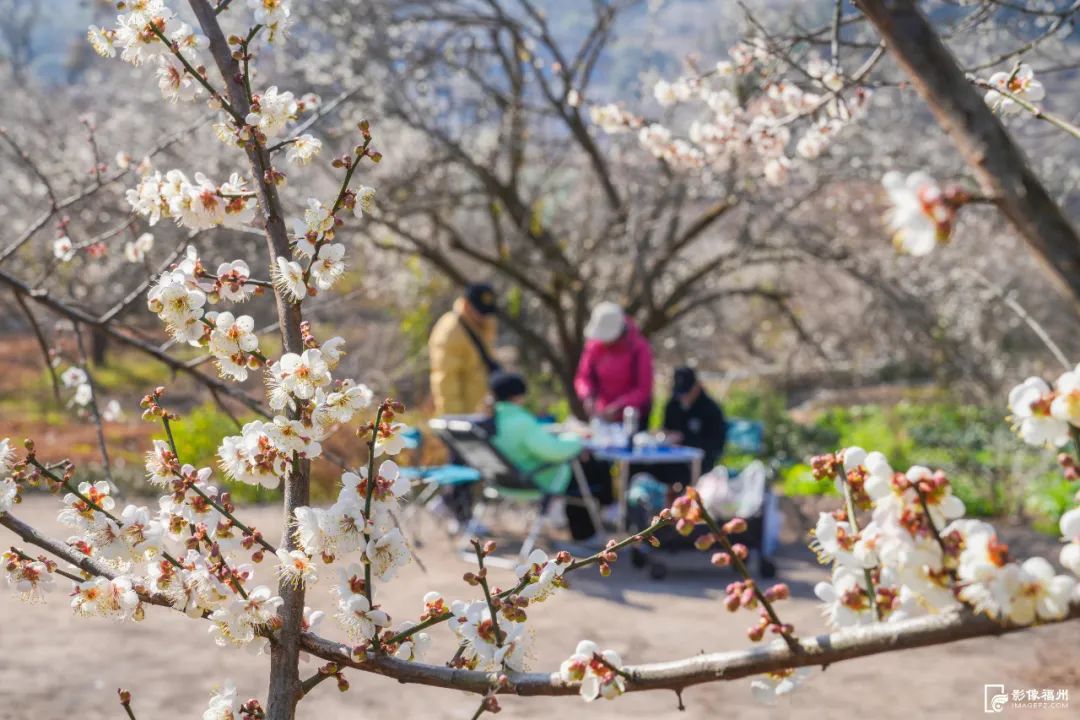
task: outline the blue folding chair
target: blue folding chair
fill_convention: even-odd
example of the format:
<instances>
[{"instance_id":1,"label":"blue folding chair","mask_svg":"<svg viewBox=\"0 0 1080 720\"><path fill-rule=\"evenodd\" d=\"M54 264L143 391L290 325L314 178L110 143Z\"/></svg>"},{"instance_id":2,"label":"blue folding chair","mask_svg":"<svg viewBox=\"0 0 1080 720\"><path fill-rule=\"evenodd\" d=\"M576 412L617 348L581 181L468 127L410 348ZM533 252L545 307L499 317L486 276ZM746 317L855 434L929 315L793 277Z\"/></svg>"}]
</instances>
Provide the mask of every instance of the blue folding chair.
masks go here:
<instances>
[{"instance_id":1,"label":"blue folding chair","mask_svg":"<svg viewBox=\"0 0 1080 720\"><path fill-rule=\"evenodd\" d=\"M416 494L403 514L403 520L410 525L419 511L425 510L444 488L475 483L481 480L481 473L475 468L454 464L444 464L433 466L420 466L402 467L400 471L402 475L411 481L416 490ZM410 427L403 434L406 449L418 454L423 445L423 435L418 428ZM410 533L413 537L414 544L421 545L416 528L411 528Z\"/></svg>"}]
</instances>

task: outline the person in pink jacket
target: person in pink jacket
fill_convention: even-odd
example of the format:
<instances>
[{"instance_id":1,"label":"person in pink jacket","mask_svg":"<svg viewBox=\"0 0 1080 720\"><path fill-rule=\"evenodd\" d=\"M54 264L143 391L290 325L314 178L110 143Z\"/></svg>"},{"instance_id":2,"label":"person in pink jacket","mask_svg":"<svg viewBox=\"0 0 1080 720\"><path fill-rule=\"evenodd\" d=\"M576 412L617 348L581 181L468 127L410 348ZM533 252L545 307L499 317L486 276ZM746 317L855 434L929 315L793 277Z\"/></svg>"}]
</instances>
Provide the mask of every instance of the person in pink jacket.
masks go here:
<instances>
[{"instance_id":1,"label":"person in pink jacket","mask_svg":"<svg viewBox=\"0 0 1080 720\"><path fill-rule=\"evenodd\" d=\"M586 343L575 376L574 389L590 416L613 422L621 421L625 407L634 407L638 412L639 426L643 427L647 423L652 404L653 384L653 357L650 345L635 325L617 304L603 301L594 308L585 330Z\"/></svg>"}]
</instances>

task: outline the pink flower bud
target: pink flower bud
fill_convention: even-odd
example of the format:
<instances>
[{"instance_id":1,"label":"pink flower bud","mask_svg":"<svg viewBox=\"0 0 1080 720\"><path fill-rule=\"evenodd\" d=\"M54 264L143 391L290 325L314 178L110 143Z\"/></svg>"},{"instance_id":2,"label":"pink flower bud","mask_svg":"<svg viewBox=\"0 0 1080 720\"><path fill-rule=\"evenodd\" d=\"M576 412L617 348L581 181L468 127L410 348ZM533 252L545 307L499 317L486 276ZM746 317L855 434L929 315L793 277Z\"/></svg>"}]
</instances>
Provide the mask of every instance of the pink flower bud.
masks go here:
<instances>
[{"instance_id":1,"label":"pink flower bud","mask_svg":"<svg viewBox=\"0 0 1080 720\"><path fill-rule=\"evenodd\" d=\"M790 597L790 589L785 583L779 583L767 589L765 593L766 598L771 601L782 600L786 599Z\"/></svg>"},{"instance_id":2,"label":"pink flower bud","mask_svg":"<svg viewBox=\"0 0 1080 720\"><path fill-rule=\"evenodd\" d=\"M711 558L711 562L714 566L721 567L725 567L729 566L731 562L731 558L729 554L725 552L715 552Z\"/></svg>"},{"instance_id":3,"label":"pink flower bud","mask_svg":"<svg viewBox=\"0 0 1080 720\"><path fill-rule=\"evenodd\" d=\"M741 518L733 518L723 525L724 532L728 534L739 534L747 531L747 522Z\"/></svg>"},{"instance_id":4,"label":"pink flower bud","mask_svg":"<svg viewBox=\"0 0 1080 720\"><path fill-rule=\"evenodd\" d=\"M737 543L732 546L732 552L738 557L744 561L748 556L748 550L746 546L740 543Z\"/></svg>"},{"instance_id":5,"label":"pink flower bud","mask_svg":"<svg viewBox=\"0 0 1080 720\"><path fill-rule=\"evenodd\" d=\"M701 551L707 550L715 543L716 539L712 533L707 533L700 536L694 541L695 548Z\"/></svg>"}]
</instances>

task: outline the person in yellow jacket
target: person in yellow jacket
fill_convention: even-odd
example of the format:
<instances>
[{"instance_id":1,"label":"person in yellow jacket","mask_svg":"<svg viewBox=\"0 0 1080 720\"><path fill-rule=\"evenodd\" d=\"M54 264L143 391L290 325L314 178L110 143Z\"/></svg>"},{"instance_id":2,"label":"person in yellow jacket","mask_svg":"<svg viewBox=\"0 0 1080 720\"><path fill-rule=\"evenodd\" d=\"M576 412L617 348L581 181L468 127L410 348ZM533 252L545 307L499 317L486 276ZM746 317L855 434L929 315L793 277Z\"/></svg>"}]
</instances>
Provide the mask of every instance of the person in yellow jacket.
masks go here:
<instances>
[{"instance_id":1,"label":"person in yellow jacket","mask_svg":"<svg viewBox=\"0 0 1080 720\"><path fill-rule=\"evenodd\" d=\"M456 300L452 310L443 315L435 324L429 337L430 383L437 416L475 413L481 410L488 392L488 379L490 374L498 369L491 352L495 338L496 327L495 322L496 297L491 284L475 283L468 286L464 295Z\"/></svg>"}]
</instances>

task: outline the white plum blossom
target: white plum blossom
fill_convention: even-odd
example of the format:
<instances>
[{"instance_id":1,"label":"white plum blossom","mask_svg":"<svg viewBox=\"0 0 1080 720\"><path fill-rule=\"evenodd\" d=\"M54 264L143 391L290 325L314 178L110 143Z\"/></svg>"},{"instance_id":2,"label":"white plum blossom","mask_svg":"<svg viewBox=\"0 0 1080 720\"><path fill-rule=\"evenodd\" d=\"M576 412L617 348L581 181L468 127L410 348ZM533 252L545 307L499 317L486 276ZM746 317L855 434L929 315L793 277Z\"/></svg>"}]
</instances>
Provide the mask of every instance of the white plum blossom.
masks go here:
<instances>
[{"instance_id":1,"label":"white plum blossom","mask_svg":"<svg viewBox=\"0 0 1080 720\"><path fill-rule=\"evenodd\" d=\"M11 511L19 496L19 488L16 482L10 478L5 478L0 483L0 515ZM0 463L1 468L3 463Z\"/></svg>"},{"instance_id":2,"label":"white plum blossom","mask_svg":"<svg viewBox=\"0 0 1080 720\"><path fill-rule=\"evenodd\" d=\"M241 702L237 696L237 691L234 682L229 680L212 695L207 709L202 716L202 720L237 720L241 717L240 712Z\"/></svg>"},{"instance_id":3,"label":"white plum blossom","mask_svg":"<svg viewBox=\"0 0 1080 720\"><path fill-rule=\"evenodd\" d=\"M310 274L319 290L329 290L345 270L345 264L343 260L345 251L344 245L337 243L332 243L321 246L318 257L314 260L310 268Z\"/></svg>"},{"instance_id":4,"label":"white plum blossom","mask_svg":"<svg viewBox=\"0 0 1080 720\"><path fill-rule=\"evenodd\" d=\"M54 241L53 246L53 253L55 258L61 262L66 263L74 258L76 250L72 241L69 237L65 235Z\"/></svg>"},{"instance_id":5,"label":"white plum blossom","mask_svg":"<svg viewBox=\"0 0 1080 720\"><path fill-rule=\"evenodd\" d=\"M299 106L292 92L280 92L276 86L272 86L260 94L255 96L252 110L244 120L247 124L255 127L268 138L277 137L283 130L287 124L296 118L299 111Z\"/></svg>"},{"instance_id":6,"label":"white plum blossom","mask_svg":"<svg viewBox=\"0 0 1080 720\"><path fill-rule=\"evenodd\" d=\"M579 693L586 702L590 702L600 697L611 700L625 692L625 679L615 671L622 665L620 656L613 650L600 651L595 642L584 640L577 645L574 653L561 664L559 674L564 682L580 682Z\"/></svg>"},{"instance_id":7,"label":"white plum blossom","mask_svg":"<svg viewBox=\"0 0 1080 720\"><path fill-rule=\"evenodd\" d=\"M373 187L362 185L356 189L356 202L354 208L354 214L358 219L362 219L364 214L370 214L374 212L375 208L375 199L376 191Z\"/></svg>"},{"instance_id":8,"label":"white plum blossom","mask_svg":"<svg viewBox=\"0 0 1080 720\"><path fill-rule=\"evenodd\" d=\"M766 674L755 678L751 683L752 696L759 702L766 705L775 705L779 699L790 694L806 681L812 673L812 668L803 668L787 669Z\"/></svg>"},{"instance_id":9,"label":"white plum blossom","mask_svg":"<svg viewBox=\"0 0 1080 720\"><path fill-rule=\"evenodd\" d=\"M1010 391L1008 401L1013 423L1022 440L1029 444L1039 446L1061 446L1069 441L1069 426L1067 422L1052 415L1051 410L1055 394L1046 382L1036 377L1029 377Z\"/></svg>"},{"instance_id":10,"label":"white plum blossom","mask_svg":"<svg viewBox=\"0 0 1080 720\"><path fill-rule=\"evenodd\" d=\"M13 551L6 551L0 557L0 561L4 569L6 584L24 600L28 602L43 602L45 594L52 590L55 584L53 573L48 564L40 560L28 559L24 556Z\"/></svg>"},{"instance_id":11,"label":"white plum blossom","mask_svg":"<svg viewBox=\"0 0 1080 720\"><path fill-rule=\"evenodd\" d=\"M392 579L400 568L408 564L410 556L406 542L400 530L394 528L380 536L369 541L365 550L365 559L371 566L371 571L374 578L381 582L386 582Z\"/></svg>"},{"instance_id":12,"label":"white plum blossom","mask_svg":"<svg viewBox=\"0 0 1080 720\"><path fill-rule=\"evenodd\" d=\"M415 632L400 643L394 653L394 657L403 660L417 662L422 661L432 642L430 635L424 632ZM394 629L396 635L411 630L416 624L406 620Z\"/></svg>"},{"instance_id":13,"label":"white plum blossom","mask_svg":"<svg viewBox=\"0 0 1080 720\"><path fill-rule=\"evenodd\" d=\"M280 381L282 389L297 399L306 400L314 398L317 389L326 387L332 380L329 369L319 349L307 349L301 354L287 353L275 364L280 375Z\"/></svg>"},{"instance_id":14,"label":"white plum blossom","mask_svg":"<svg viewBox=\"0 0 1080 720\"><path fill-rule=\"evenodd\" d=\"M282 602L281 598L273 595L267 586L259 586L249 591L246 599L238 594L233 595L226 606L218 608L208 617L213 624L210 630L217 644L223 646L227 645L244 646L255 640L256 630L262 628L273 618Z\"/></svg>"},{"instance_id":15,"label":"white plum blossom","mask_svg":"<svg viewBox=\"0 0 1080 720\"><path fill-rule=\"evenodd\" d=\"M1060 620L1068 614L1070 599L1076 586L1076 579L1063 575L1055 575L1053 567L1045 558L1035 557L1027 560L1021 565L1010 564L1004 568L991 586L991 591L1001 611L1001 616L1018 625L1029 625L1038 620Z\"/></svg>"},{"instance_id":16,"label":"white plum blossom","mask_svg":"<svg viewBox=\"0 0 1080 720\"><path fill-rule=\"evenodd\" d=\"M217 269L218 285L221 298L233 302L243 302L250 298L256 291L256 286L247 282L250 278L250 269L245 261L240 259L225 263L221 263Z\"/></svg>"},{"instance_id":17,"label":"white plum blossom","mask_svg":"<svg viewBox=\"0 0 1080 720\"><path fill-rule=\"evenodd\" d=\"M1080 577L1080 507L1076 507L1064 513L1059 520L1059 525L1062 536L1066 544L1062 548L1059 559L1060 563L1074 574Z\"/></svg>"},{"instance_id":18,"label":"white plum blossom","mask_svg":"<svg viewBox=\"0 0 1080 720\"><path fill-rule=\"evenodd\" d=\"M823 604L822 613L831 627L840 629L857 625L873 623L877 620L865 582L863 573L843 566L839 566L834 570L832 582L821 581L814 586L814 593Z\"/></svg>"},{"instance_id":19,"label":"white plum blossom","mask_svg":"<svg viewBox=\"0 0 1080 720\"><path fill-rule=\"evenodd\" d=\"M369 640L373 638L380 628L388 626L391 618L381 609L372 609L371 605L366 596L360 593L349 593L343 596L339 603L339 610L337 617L350 636L355 639L362 640Z\"/></svg>"},{"instance_id":20,"label":"white plum blossom","mask_svg":"<svg viewBox=\"0 0 1080 720\"><path fill-rule=\"evenodd\" d=\"M294 139L289 145L286 151L286 160L297 165L306 165L322 150L322 141L309 134L304 134Z\"/></svg>"},{"instance_id":21,"label":"white plum blossom","mask_svg":"<svg viewBox=\"0 0 1080 720\"><path fill-rule=\"evenodd\" d=\"M206 313L206 319L214 326L209 335L208 350L214 358L222 376L231 378L241 382L247 379L250 362L259 349L258 339L254 332L254 319L248 315L234 316L231 312Z\"/></svg>"},{"instance_id":22,"label":"white plum blossom","mask_svg":"<svg viewBox=\"0 0 1080 720\"><path fill-rule=\"evenodd\" d=\"M6 475L11 469L13 460L16 452L12 446L9 438L2 438L0 441L0 476Z\"/></svg>"},{"instance_id":23,"label":"white plum blossom","mask_svg":"<svg viewBox=\"0 0 1080 720\"><path fill-rule=\"evenodd\" d=\"M1050 405L1049 411L1052 417L1070 424L1076 427L1080 427L1080 365L1073 370L1063 373L1055 383L1055 396Z\"/></svg>"},{"instance_id":24,"label":"white plum blossom","mask_svg":"<svg viewBox=\"0 0 1080 720\"><path fill-rule=\"evenodd\" d=\"M150 233L142 233L136 240L125 243L124 250L124 254L125 258L128 262L141 264L154 245L154 236Z\"/></svg>"},{"instance_id":25,"label":"white plum blossom","mask_svg":"<svg viewBox=\"0 0 1080 720\"><path fill-rule=\"evenodd\" d=\"M304 270L299 263L280 256L275 259L271 271L272 279L276 288L292 302L298 303L308 296L308 288L304 278Z\"/></svg>"},{"instance_id":26,"label":"white plum blossom","mask_svg":"<svg viewBox=\"0 0 1080 720\"><path fill-rule=\"evenodd\" d=\"M520 591L521 596L533 602L540 602L551 596L560 585L562 576L567 566L553 559L549 560L547 555L542 549L534 549L528 557L527 562L517 566L514 571L519 580L529 576L529 583Z\"/></svg>"},{"instance_id":27,"label":"white plum blossom","mask_svg":"<svg viewBox=\"0 0 1080 720\"><path fill-rule=\"evenodd\" d=\"M933 251L938 244L946 242L951 234L955 217L955 210L947 200L938 183L925 172L915 172L905 177L897 171L890 171L883 176L882 183L888 194L891 206L887 214L887 221L894 234L892 239L898 250L914 256L923 256Z\"/></svg>"},{"instance_id":28,"label":"white plum blossom","mask_svg":"<svg viewBox=\"0 0 1080 720\"><path fill-rule=\"evenodd\" d=\"M315 566L311 559L301 550L288 550L284 548L279 548L276 553L279 563L277 571L280 576L295 587L308 586L316 582L318 578Z\"/></svg>"},{"instance_id":29,"label":"white plum blossom","mask_svg":"<svg viewBox=\"0 0 1080 720\"><path fill-rule=\"evenodd\" d=\"M79 615L85 616L98 615L124 619L132 617L139 605L139 598L133 587L132 578L125 576L119 576L111 580L104 577L96 577L75 585L71 607Z\"/></svg>"},{"instance_id":30,"label":"white plum blossom","mask_svg":"<svg viewBox=\"0 0 1080 720\"><path fill-rule=\"evenodd\" d=\"M1020 104L1002 92L1006 92L1022 100L1034 103L1043 99L1045 95L1045 89L1041 82L1035 79L1033 70L1029 65L1021 63L1014 71L994 73L989 79L989 84L996 88L987 91L984 98L985 102L994 110L1004 115L1016 113L1024 109Z\"/></svg>"}]
</instances>

